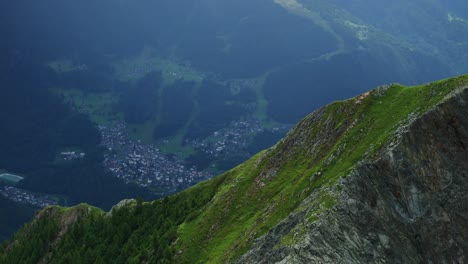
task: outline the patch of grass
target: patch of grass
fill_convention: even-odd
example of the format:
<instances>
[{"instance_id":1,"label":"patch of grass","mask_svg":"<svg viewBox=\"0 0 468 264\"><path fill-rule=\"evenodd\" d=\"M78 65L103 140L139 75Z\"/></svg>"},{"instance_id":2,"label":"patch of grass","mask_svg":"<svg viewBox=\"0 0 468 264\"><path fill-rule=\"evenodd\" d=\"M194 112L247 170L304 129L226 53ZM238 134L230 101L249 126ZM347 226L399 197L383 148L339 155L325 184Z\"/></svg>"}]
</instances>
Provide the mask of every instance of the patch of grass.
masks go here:
<instances>
[{"instance_id":1,"label":"patch of grass","mask_svg":"<svg viewBox=\"0 0 468 264\"><path fill-rule=\"evenodd\" d=\"M308 223L312 223L318 220L320 215L321 211L318 207L315 207L314 209L306 213L308 214L305 215L305 219L307 219Z\"/></svg>"},{"instance_id":2,"label":"patch of grass","mask_svg":"<svg viewBox=\"0 0 468 264\"><path fill-rule=\"evenodd\" d=\"M303 239L307 232L307 228L304 225L300 224L293 229L285 236L281 238L280 245L283 246L292 246L299 241L300 241Z\"/></svg>"},{"instance_id":3,"label":"patch of grass","mask_svg":"<svg viewBox=\"0 0 468 264\"><path fill-rule=\"evenodd\" d=\"M329 209L336 205L337 203L337 197L332 195L328 193L327 193L320 195L320 203L324 208Z\"/></svg>"},{"instance_id":4,"label":"patch of grass","mask_svg":"<svg viewBox=\"0 0 468 264\"><path fill-rule=\"evenodd\" d=\"M174 154L183 159L190 156L191 155L195 152L192 146L190 145L185 145L183 144L184 134L183 132L179 132L176 136L167 141L167 143L162 143L158 144L158 146L163 153L170 154Z\"/></svg>"},{"instance_id":5,"label":"patch of grass","mask_svg":"<svg viewBox=\"0 0 468 264\"><path fill-rule=\"evenodd\" d=\"M155 141L153 137L153 133L155 125L156 122L150 120L142 124L127 124L127 127L129 138L135 141L141 140L140 141L146 144L151 144L155 143Z\"/></svg>"},{"instance_id":6,"label":"patch of grass","mask_svg":"<svg viewBox=\"0 0 468 264\"><path fill-rule=\"evenodd\" d=\"M267 128L271 128L281 126L282 124L277 122L268 116L268 101L265 97L264 92L264 86L265 82L268 77L274 70L271 70L256 78L249 80L252 84L252 88L255 93L257 99L255 113L254 111L253 116L262 123L262 127Z\"/></svg>"},{"instance_id":7,"label":"patch of grass","mask_svg":"<svg viewBox=\"0 0 468 264\"><path fill-rule=\"evenodd\" d=\"M97 93L93 92L85 92L79 89L52 88L51 91L59 96L61 96L65 102L71 104L76 110L89 116L91 120L98 124L105 124L112 121L123 120L122 114L115 111L115 106L118 102L118 94L111 92L101 92Z\"/></svg>"},{"instance_id":8,"label":"patch of grass","mask_svg":"<svg viewBox=\"0 0 468 264\"><path fill-rule=\"evenodd\" d=\"M268 119L267 108L268 110L268 102L264 95L263 90L264 84L267 78L268 74L265 74L259 78L255 81L256 86L255 84L254 90L256 94L257 100L257 109L254 115L258 120L264 121Z\"/></svg>"},{"instance_id":9,"label":"patch of grass","mask_svg":"<svg viewBox=\"0 0 468 264\"><path fill-rule=\"evenodd\" d=\"M70 207L54 206L50 206L47 208L52 208L56 210L57 214L59 217L66 213L75 212L73 211L81 210L85 211L89 214L100 215L102 215L106 213L101 209L90 205L88 204L83 203Z\"/></svg>"},{"instance_id":10,"label":"patch of grass","mask_svg":"<svg viewBox=\"0 0 468 264\"><path fill-rule=\"evenodd\" d=\"M48 68L49 67L57 73L66 73L70 72L87 70L88 68L86 65L82 64L75 64L73 61L69 60L55 60L57 61L52 61L47 63Z\"/></svg>"},{"instance_id":11,"label":"patch of grass","mask_svg":"<svg viewBox=\"0 0 468 264\"><path fill-rule=\"evenodd\" d=\"M182 79L188 81L193 81L199 84L205 77L205 73L196 71L188 62L184 62L174 58L163 58L157 55L154 49L148 46L147 45L138 56L133 57L114 62L112 65L115 70L115 76L118 80L125 81L135 81L140 79L150 72L156 71L161 72L163 79L163 84L167 86L172 84L176 81Z\"/></svg>"},{"instance_id":12,"label":"patch of grass","mask_svg":"<svg viewBox=\"0 0 468 264\"><path fill-rule=\"evenodd\" d=\"M156 144L160 150L164 153L169 154L176 154L180 158L184 158L189 156L194 153L193 148L189 145L183 145L184 136L186 131L185 129L180 130L177 134L163 141L154 139L153 135L157 122L154 120L150 120L142 124L127 124L127 129L129 133L129 139L136 141L140 141L146 144Z\"/></svg>"}]
</instances>

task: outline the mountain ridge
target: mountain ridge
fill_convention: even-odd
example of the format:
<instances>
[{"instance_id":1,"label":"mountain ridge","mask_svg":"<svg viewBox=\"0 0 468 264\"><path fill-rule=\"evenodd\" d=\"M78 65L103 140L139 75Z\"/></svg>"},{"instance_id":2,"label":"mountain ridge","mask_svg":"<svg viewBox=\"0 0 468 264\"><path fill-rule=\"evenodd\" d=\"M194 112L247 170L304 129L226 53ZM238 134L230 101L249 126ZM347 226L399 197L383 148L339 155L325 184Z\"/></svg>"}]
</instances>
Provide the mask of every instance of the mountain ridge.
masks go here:
<instances>
[{"instance_id":1,"label":"mountain ridge","mask_svg":"<svg viewBox=\"0 0 468 264\"><path fill-rule=\"evenodd\" d=\"M423 0L415 12L388 12L412 10L404 1L350 4L344 1L301 0L289 1L304 9L306 16L298 16L271 0L233 1L202 0L197 4L191 0L131 1L39 1L22 0L0 3L2 37L9 40L2 43L2 86L11 87L4 97L2 116L8 133L0 144L15 155L5 154L1 160L0 169L23 174L25 178L20 187L28 191L60 196L69 205L86 202L108 208L125 196L114 197L110 188L93 189L94 184L76 192L77 175L98 175L90 165L78 174L74 168L56 166L57 156L64 151L80 149L89 154L83 143L97 149L109 130L101 130L92 123L122 129L131 141L141 140L146 146L155 145L165 157L177 157L175 164L196 168L208 177L231 168L277 140L294 123L310 112L333 100L346 98L365 91L381 83L399 82L411 85L464 72L465 66L452 65L455 59L463 61L465 28L463 15L446 8L427 19L436 5ZM164 195L193 184L189 178L176 187L164 180L132 169L115 173L108 162L98 170L111 184L130 188L146 198ZM28 100L54 113L71 113L54 124L23 129L23 125L37 122L18 122L16 117L26 115L36 120L48 120L56 114L30 110ZM224 136L212 140L212 134L237 130L237 123L249 120L247 127L233 143ZM88 156L96 168L110 152L104 150ZM437 52L437 46L441 51L450 50L453 57ZM35 129L39 138L23 132ZM394 32L405 28L405 38ZM117 155L128 155L127 150L116 150ZM134 188L124 183L136 184L146 189ZM217 142L227 147L218 152ZM90 182L99 177L91 177L80 182ZM365 12L371 4L376 12ZM262 137L264 144L259 144L255 137ZM423 49L425 43L430 42L430 49ZM452 22L448 22L447 12L451 13ZM248 129L262 132L250 133ZM428 27L433 34L426 34ZM35 95L40 92L41 100Z\"/></svg>"},{"instance_id":2,"label":"mountain ridge","mask_svg":"<svg viewBox=\"0 0 468 264\"><path fill-rule=\"evenodd\" d=\"M362 162L345 177L339 180L340 192L336 205L315 218L316 222L308 222L303 219L311 211L293 213L267 235L257 240L250 250L239 259L238 263L331 263L344 262L349 263L378 262L409 263L432 262L454 262L463 263L467 256L467 232L462 230L467 216L467 209L463 202L467 197L463 190L467 183L466 145L467 141L467 121L459 122L467 112L466 108L467 88L466 83L464 88L452 93L440 103L419 117L411 117L407 123L399 128L393 139L385 147L377 158ZM315 193L301 204L313 203L314 199L320 199L320 193ZM272 245L276 239L280 243ZM435 164L427 166L431 161ZM437 236L441 240L433 240ZM425 154L423 158L417 156Z\"/></svg>"},{"instance_id":3,"label":"mountain ridge","mask_svg":"<svg viewBox=\"0 0 468 264\"><path fill-rule=\"evenodd\" d=\"M335 262L390 261L402 262L409 261L463 259L468 235L463 231L457 236L451 230L444 242L456 241L444 249L437 241L431 244L427 240L445 227L447 217L459 223L455 230L462 228L466 213L454 214L452 210L440 208L441 200L450 206L463 208L463 180L466 175L465 148L468 143L466 111L463 106L467 99L468 75L414 87L395 85L384 86L348 100L330 104L305 117L286 137L273 147L258 154L250 160L223 175L202 183L176 195L152 202L133 200L122 203L108 213L83 205L78 218L53 246L47 242L61 234L60 224L42 229L40 220L60 223L64 214L77 209L47 208L50 217L38 218L24 228L15 236L13 244L5 244L0 251L0 261L36 255L35 259L25 259L24 263L34 263L41 259L51 263L75 259L84 262L92 258L98 263L111 258L116 262L139 263L218 263L222 262L259 263ZM443 198L429 199L420 182L433 183L434 189L445 181L425 177L435 171L443 172L460 184L459 188L449 184L450 189L458 194L451 200L444 199L444 185L435 193ZM390 181L393 174L407 175L409 171L416 173L407 186ZM433 159L433 164L418 158L417 151ZM418 246L419 240L429 245L428 249ZM37 247L36 240L45 241L43 247ZM423 229L434 226L435 234ZM431 210L442 217L426 215ZM433 250L437 255L431 256L427 250ZM375 174L384 176L380 182ZM421 224L420 231L413 223ZM31 254L29 250L36 250L38 254ZM41 230L50 230L45 235ZM358 194L369 193L369 197Z\"/></svg>"}]
</instances>

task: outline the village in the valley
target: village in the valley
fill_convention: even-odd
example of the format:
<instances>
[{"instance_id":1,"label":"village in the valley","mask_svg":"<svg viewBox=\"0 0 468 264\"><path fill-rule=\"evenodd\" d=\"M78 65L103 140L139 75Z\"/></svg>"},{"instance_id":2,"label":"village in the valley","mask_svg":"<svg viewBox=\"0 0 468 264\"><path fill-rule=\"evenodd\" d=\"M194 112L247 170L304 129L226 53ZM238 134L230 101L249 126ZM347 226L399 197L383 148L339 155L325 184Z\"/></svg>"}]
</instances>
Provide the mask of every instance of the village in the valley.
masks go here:
<instances>
[{"instance_id":1,"label":"village in the valley","mask_svg":"<svg viewBox=\"0 0 468 264\"><path fill-rule=\"evenodd\" d=\"M134 183L144 187L153 186L163 190L164 193L170 193L194 184L202 180L210 178L210 174L198 171L194 167L190 168L183 165L183 162L175 157L169 157L163 153L154 144L145 144L139 141L133 141L129 137L124 123L113 123L111 124L98 126L102 136L102 143L108 150L105 155L104 166L116 177L121 179L127 183Z\"/></svg>"},{"instance_id":2,"label":"village in the valley","mask_svg":"<svg viewBox=\"0 0 468 264\"><path fill-rule=\"evenodd\" d=\"M52 205L58 205L57 201L45 195L41 195L37 194L11 186L7 185L0 187L0 194L6 198L18 203L22 204L26 204L34 207L43 208Z\"/></svg>"},{"instance_id":3,"label":"village in the valley","mask_svg":"<svg viewBox=\"0 0 468 264\"><path fill-rule=\"evenodd\" d=\"M123 180L127 183L133 183L145 187L153 186L162 191L162 194L169 193L186 188L196 183L210 178L215 175L206 171L200 171L194 166L188 167L184 161L176 156L163 153L160 148L153 144L146 144L139 141L130 140L125 124L122 122L115 122L107 125L100 125L99 128L102 138L102 143L108 150L105 155L104 165L114 176ZM261 131L262 127L258 121L238 121L233 123L227 128L214 132L212 136L204 140L185 141L189 145L196 151L202 152L214 160L233 153L245 152L245 148L249 140L252 135ZM160 144L167 144L166 140Z\"/></svg>"},{"instance_id":4,"label":"village in the valley","mask_svg":"<svg viewBox=\"0 0 468 264\"><path fill-rule=\"evenodd\" d=\"M166 195L189 187L199 182L215 176L210 170L200 170L193 166L187 166L183 160L174 155L167 155L155 144L145 144L138 140L130 139L126 125L122 122L114 122L106 125L100 125L99 130L102 137L102 144L107 150L104 155L103 166L114 176L126 182L149 188L161 195ZM202 153L214 161L227 157L233 153L237 155L242 154L247 158L250 154L246 152L246 147L252 136L263 129L258 121L234 121L230 126L214 132L211 136L203 140L198 139L184 142L196 151ZM16 202L42 208L51 205L58 204L55 200L46 195L36 194L7 184L0 187L0 195ZM67 161L84 158L86 153L75 151L60 152L60 160ZM285 130L287 128L275 128L271 131ZM160 145L168 144L167 140L163 140ZM23 177L15 176L20 181Z\"/></svg>"}]
</instances>

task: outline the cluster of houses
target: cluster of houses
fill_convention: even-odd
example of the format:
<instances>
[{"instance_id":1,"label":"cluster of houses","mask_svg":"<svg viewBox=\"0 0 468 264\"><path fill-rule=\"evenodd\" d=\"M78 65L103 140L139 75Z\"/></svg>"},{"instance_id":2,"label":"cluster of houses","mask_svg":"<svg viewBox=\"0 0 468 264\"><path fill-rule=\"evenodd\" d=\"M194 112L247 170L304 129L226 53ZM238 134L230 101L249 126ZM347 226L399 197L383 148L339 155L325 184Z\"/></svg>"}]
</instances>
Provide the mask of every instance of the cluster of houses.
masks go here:
<instances>
[{"instance_id":1,"label":"cluster of houses","mask_svg":"<svg viewBox=\"0 0 468 264\"><path fill-rule=\"evenodd\" d=\"M36 194L11 186L3 186L0 190L0 194L6 198L18 203L30 205L35 207L42 208L52 205L57 205L57 202L47 196L43 196Z\"/></svg>"},{"instance_id":2,"label":"cluster of houses","mask_svg":"<svg viewBox=\"0 0 468 264\"><path fill-rule=\"evenodd\" d=\"M144 187L152 186L156 186L168 193L188 187L200 181L210 178L212 175L207 173L198 171L194 168L189 168L184 165L182 160L172 157L168 157L158 149L155 145L142 143L138 141L130 140L124 123L117 122L99 127L102 137L102 143L108 150L105 156L104 165L114 176L123 180L128 183L134 183Z\"/></svg>"},{"instance_id":3,"label":"cluster of houses","mask_svg":"<svg viewBox=\"0 0 468 264\"><path fill-rule=\"evenodd\" d=\"M258 120L251 120L249 121L236 121L230 124L230 126L214 132L212 136L203 140L197 139L189 143L193 146L195 150L202 152L215 159L222 158L231 155L245 155L246 159L250 155L246 151L246 146L250 143L252 136L264 130Z\"/></svg>"},{"instance_id":4,"label":"cluster of houses","mask_svg":"<svg viewBox=\"0 0 468 264\"><path fill-rule=\"evenodd\" d=\"M61 152L60 155L61 159L67 161L78 159L81 159L85 157L86 155L85 153L81 152L72 151L69 151L65 152Z\"/></svg>"}]
</instances>

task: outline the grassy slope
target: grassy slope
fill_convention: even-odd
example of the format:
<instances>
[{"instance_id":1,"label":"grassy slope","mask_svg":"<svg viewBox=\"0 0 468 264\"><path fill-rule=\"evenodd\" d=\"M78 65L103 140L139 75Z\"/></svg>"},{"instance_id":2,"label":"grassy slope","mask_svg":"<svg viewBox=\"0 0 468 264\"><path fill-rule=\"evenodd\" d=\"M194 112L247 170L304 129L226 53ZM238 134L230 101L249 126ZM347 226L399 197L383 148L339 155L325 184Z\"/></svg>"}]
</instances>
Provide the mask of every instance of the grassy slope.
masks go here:
<instances>
[{"instance_id":1,"label":"grassy slope","mask_svg":"<svg viewBox=\"0 0 468 264\"><path fill-rule=\"evenodd\" d=\"M122 114L115 112L114 108L118 101L118 95L114 93L110 92L103 92L99 93L89 92L84 92L78 89L70 89L54 88L49 90L62 97L65 102L72 105L74 108L80 112L88 115L92 121L98 124L105 124L111 121L123 120Z\"/></svg>"},{"instance_id":2,"label":"grassy slope","mask_svg":"<svg viewBox=\"0 0 468 264\"><path fill-rule=\"evenodd\" d=\"M132 57L127 59L116 61L112 65L116 72L115 74L117 79L123 81L135 81L143 77L150 72L157 71L161 72L164 81L164 85L170 85L181 78L187 81L193 81L199 84L205 77L205 73L200 72L191 67L189 63L174 59L160 58L152 47L146 46L138 56Z\"/></svg>"},{"instance_id":3,"label":"grassy slope","mask_svg":"<svg viewBox=\"0 0 468 264\"><path fill-rule=\"evenodd\" d=\"M341 102L336 102L311 114L290 132L288 136L274 147L260 153L245 163L221 176L198 185L163 201L145 203L146 213L139 216L135 214L129 221L132 235L122 242L118 247L127 248L126 255L119 253L119 259L125 259L129 262L151 260L154 253L178 263L219 263L235 260L249 248L254 239L264 234L292 212L299 209L297 205L313 191L319 189L324 191L318 202L323 210L331 207L336 203L337 187L333 192L325 191L325 187L333 186L340 177L344 177L361 160L374 158L383 145L392 140L395 130L440 102L457 87L468 85L468 75L451 79L414 87L394 85L387 89L378 89L364 95ZM86 255L86 250L96 251L92 246L81 248L87 244L83 240L84 235L72 237L67 241L79 240L73 243L59 244L54 248L58 252L81 252L77 256ZM93 234L93 240L104 248L110 244L105 232L94 229L89 220L87 225L80 227L84 233ZM34 231L27 227L16 235L16 240L23 241ZM151 217L174 219L161 229ZM23 243L18 243L5 254L0 249L0 255L10 256ZM154 237L164 236L163 242L153 243ZM116 216L112 216L104 225L112 225ZM310 214L309 221L315 221L315 216ZM288 243L286 236L282 242ZM164 247L164 253L158 253ZM116 232L123 232L119 227ZM159 212L156 217L152 213Z\"/></svg>"},{"instance_id":4,"label":"grassy slope","mask_svg":"<svg viewBox=\"0 0 468 264\"><path fill-rule=\"evenodd\" d=\"M324 109L307 117L281 142L275 148L260 154L228 173L226 182L200 217L195 220L180 226L181 240L178 244L183 253L180 257L182 261L206 263L218 263L228 260L233 260L247 250L255 238L261 236L297 207L302 200L315 189L331 185L338 179L345 176L363 157L372 157L405 121L412 114L417 116L425 112L439 102L456 87L468 83L468 75L457 78L415 87L392 86L381 97L375 90L359 102L359 97L342 102L333 103ZM326 209L334 204L334 196L324 195L321 202ZM203 250L193 247L194 244L199 245ZM268 172L275 176L268 178Z\"/></svg>"}]
</instances>

